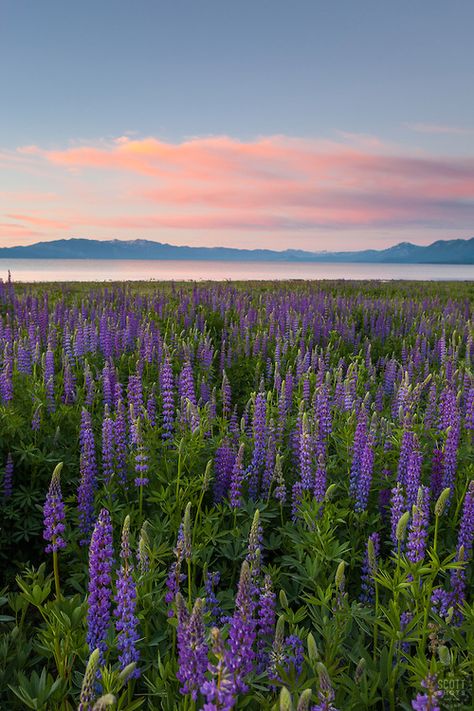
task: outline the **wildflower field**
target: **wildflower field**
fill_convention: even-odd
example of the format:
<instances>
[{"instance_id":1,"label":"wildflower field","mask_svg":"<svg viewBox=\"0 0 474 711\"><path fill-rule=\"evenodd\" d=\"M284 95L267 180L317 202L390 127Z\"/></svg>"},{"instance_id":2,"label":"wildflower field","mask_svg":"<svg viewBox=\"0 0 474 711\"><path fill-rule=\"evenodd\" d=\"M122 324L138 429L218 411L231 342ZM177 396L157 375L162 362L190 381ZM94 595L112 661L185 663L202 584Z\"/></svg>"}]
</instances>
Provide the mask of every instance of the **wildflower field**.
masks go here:
<instances>
[{"instance_id":1,"label":"wildflower field","mask_svg":"<svg viewBox=\"0 0 474 711\"><path fill-rule=\"evenodd\" d=\"M473 681L474 398L472 316L474 283L297 282L16 285L0 282L0 469L1 475L0 708L56 711L114 709L252 710L471 709Z\"/></svg>"}]
</instances>

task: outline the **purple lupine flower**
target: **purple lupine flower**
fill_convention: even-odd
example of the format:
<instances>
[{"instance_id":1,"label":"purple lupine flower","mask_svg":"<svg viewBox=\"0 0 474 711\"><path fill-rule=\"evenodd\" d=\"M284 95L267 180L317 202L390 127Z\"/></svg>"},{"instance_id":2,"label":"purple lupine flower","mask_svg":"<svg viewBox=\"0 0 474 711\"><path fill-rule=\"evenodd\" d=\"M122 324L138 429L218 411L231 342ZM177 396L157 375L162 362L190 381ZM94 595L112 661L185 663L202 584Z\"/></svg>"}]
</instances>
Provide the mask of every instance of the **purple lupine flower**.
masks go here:
<instances>
[{"instance_id":1,"label":"purple lupine flower","mask_svg":"<svg viewBox=\"0 0 474 711\"><path fill-rule=\"evenodd\" d=\"M45 355L44 366L44 381L46 393L47 405L48 412L53 412L55 409L55 401L54 378L55 367L54 366L54 353L49 347Z\"/></svg>"},{"instance_id":2,"label":"purple lupine flower","mask_svg":"<svg viewBox=\"0 0 474 711\"><path fill-rule=\"evenodd\" d=\"M436 675L429 674L425 679L421 681L421 686L427 691L424 694L418 693L415 699L412 700L411 704L414 711L440 711L439 701L443 696L443 692L439 689Z\"/></svg>"},{"instance_id":3,"label":"purple lupine flower","mask_svg":"<svg viewBox=\"0 0 474 711\"><path fill-rule=\"evenodd\" d=\"M275 615L276 603L276 596L273 590L272 581L270 575L265 575L263 586L259 596L257 616L258 621L257 636L257 672L260 673L267 668L269 661L269 653L274 635L276 614Z\"/></svg>"},{"instance_id":4,"label":"purple lupine flower","mask_svg":"<svg viewBox=\"0 0 474 711\"><path fill-rule=\"evenodd\" d=\"M312 459L311 436L309 430L308 418L307 413L303 413L302 426L299 441L299 471L302 488L306 490L313 489L314 477L312 470Z\"/></svg>"},{"instance_id":5,"label":"purple lupine flower","mask_svg":"<svg viewBox=\"0 0 474 711\"><path fill-rule=\"evenodd\" d=\"M203 603L200 598L196 599L191 615L187 611L185 602L179 592L176 598L178 625L177 631L178 663L177 679L182 683L180 691L183 695L190 694L192 699L196 700L199 692L205 681L205 675L208 665L208 647L205 640L205 628L203 620Z\"/></svg>"},{"instance_id":6,"label":"purple lupine flower","mask_svg":"<svg viewBox=\"0 0 474 711\"><path fill-rule=\"evenodd\" d=\"M410 457L415 445L415 436L413 432L405 427L403 432L398 465L397 480L402 486L406 486L406 480L408 464Z\"/></svg>"},{"instance_id":7,"label":"purple lupine flower","mask_svg":"<svg viewBox=\"0 0 474 711\"><path fill-rule=\"evenodd\" d=\"M230 481L229 499L232 508L235 509L240 507L242 503L242 488L244 476L244 468L243 464L244 450L244 443L241 443L233 467L231 474Z\"/></svg>"},{"instance_id":8,"label":"purple lupine flower","mask_svg":"<svg viewBox=\"0 0 474 711\"><path fill-rule=\"evenodd\" d=\"M359 411L352 449L352 459L350 477L350 493L351 497L355 497L357 491L359 478L360 474L362 457L366 442L367 432L367 415L364 407L361 407Z\"/></svg>"},{"instance_id":9,"label":"purple lupine flower","mask_svg":"<svg viewBox=\"0 0 474 711\"><path fill-rule=\"evenodd\" d=\"M314 705L311 711L338 711L334 705L335 695L333 687L328 673L325 667L322 663L318 662L317 665L317 669L319 682L318 699L318 704Z\"/></svg>"},{"instance_id":10,"label":"purple lupine flower","mask_svg":"<svg viewBox=\"0 0 474 711\"><path fill-rule=\"evenodd\" d=\"M418 489L417 501L416 505L413 505L413 511L408 531L407 546L407 558L413 563L421 562L424 558L426 549L426 540L428 535L429 513L429 508L430 500L428 487L423 486Z\"/></svg>"},{"instance_id":11,"label":"purple lupine flower","mask_svg":"<svg viewBox=\"0 0 474 711\"><path fill-rule=\"evenodd\" d=\"M99 647L101 663L104 663L104 655L107 650L107 644L106 639L110 622L111 592L111 578L113 559L112 525L110 515L107 509L103 508L100 513L93 531L89 551L89 565L88 606L87 621L88 625L87 642L91 651Z\"/></svg>"},{"instance_id":12,"label":"purple lupine flower","mask_svg":"<svg viewBox=\"0 0 474 711\"><path fill-rule=\"evenodd\" d=\"M416 443L415 443L413 448L409 455L407 464L405 484L408 505L412 506L416 503L419 487L420 487L421 479L422 455Z\"/></svg>"},{"instance_id":13,"label":"purple lupine flower","mask_svg":"<svg viewBox=\"0 0 474 711\"><path fill-rule=\"evenodd\" d=\"M231 483L232 475L236 459L235 451L224 442L216 451L214 461L214 465L215 475L213 492L214 496L214 502L219 503L227 496L228 490Z\"/></svg>"},{"instance_id":14,"label":"purple lupine flower","mask_svg":"<svg viewBox=\"0 0 474 711\"><path fill-rule=\"evenodd\" d=\"M281 459L281 455L277 453L275 461L275 465L274 470L273 479L275 483L275 487L273 492L274 498L282 504L285 503L287 495L285 479L284 479L282 466Z\"/></svg>"},{"instance_id":15,"label":"purple lupine flower","mask_svg":"<svg viewBox=\"0 0 474 711\"><path fill-rule=\"evenodd\" d=\"M222 379L222 414L224 419L228 418L230 414L232 405L232 396L231 387L227 375L224 369Z\"/></svg>"},{"instance_id":16,"label":"purple lupine flower","mask_svg":"<svg viewBox=\"0 0 474 711\"><path fill-rule=\"evenodd\" d=\"M262 476L262 489L261 493L263 497L268 497L273 478L276 452L276 438L273 420L272 418L269 423L268 430L266 448L264 468Z\"/></svg>"},{"instance_id":17,"label":"purple lupine flower","mask_svg":"<svg viewBox=\"0 0 474 711\"><path fill-rule=\"evenodd\" d=\"M252 670L255 657L254 643L256 636L255 602L253 595L252 575L248 561L244 560L242 565L236 601L235 611L230 620L228 641L229 647L225 659L226 665L233 676L236 691L245 693L248 688L245 682L246 677Z\"/></svg>"},{"instance_id":18,"label":"purple lupine flower","mask_svg":"<svg viewBox=\"0 0 474 711\"><path fill-rule=\"evenodd\" d=\"M397 550L398 546L398 540L396 534L397 525L401 517L406 510L406 505L405 496L401 484L397 483L396 487L392 488L391 493L390 508L391 530L391 538L394 549Z\"/></svg>"},{"instance_id":19,"label":"purple lupine flower","mask_svg":"<svg viewBox=\"0 0 474 711\"><path fill-rule=\"evenodd\" d=\"M377 569L377 561L380 554L380 533L374 532L369 537L366 547L362 566L361 587L361 591L360 600L365 603L369 603L373 602L374 596L374 584L373 577Z\"/></svg>"},{"instance_id":20,"label":"purple lupine flower","mask_svg":"<svg viewBox=\"0 0 474 711\"><path fill-rule=\"evenodd\" d=\"M474 480L471 480L464 500L459 529L457 545L456 561L461 562L468 562L472 554L474 538ZM455 595L456 602L460 605L464 604L466 591L466 565L462 567L451 571L451 586ZM459 612L457 617L460 618Z\"/></svg>"},{"instance_id":21,"label":"purple lupine flower","mask_svg":"<svg viewBox=\"0 0 474 711\"><path fill-rule=\"evenodd\" d=\"M166 356L160 371L160 383L162 406L162 426L163 430L162 439L167 440L172 439L174 426L174 391L173 374L169 357Z\"/></svg>"},{"instance_id":22,"label":"purple lupine flower","mask_svg":"<svg viewBox=\"0 0 474 711\"><path fill-rule=\"evenodd\" d=\"M108 407L106 404L102 428L102 469L106 486L110 485L114 472L114 451L115 447L114 436L114 423L109 414Z\"/></svg>"},{"instance_id":23,"label":"purple lupine flower","mask_svg":"<svg viewBox=\"0 0 474 711\"><path fill-rule=\"evenodd\" d=\"M127 425L123 403L119 396L116 405L116 411L114 425L114 452L115 470L119 480L124 487L127 483L127 458L128 452ZM118 389L121 386L117 385Z\"/></svg>"},{"instance_id":24,"label":"purple lupine flower","mask_svg":"<svg viewBox=\"0 0 474 711\"><path fill-rule=\"evenodd\" d=\"M156 398L155 385L153 384L150 391L149 395L147 399L146 408L147 418L149 423L151 427L156 427Z\"/></svg>"},{"instance_id":25,"label":"purple lupine flower","mask_svg":"<svg viewBox=\"0 0 474 711\"><path fill-rule=\"evenodd\" d=\"M206 703L202 706L202 711L230 711L234 706L236 702L236 690L233 676L226 663L226 652L221 634L218 628L211 629L212 647L212 652L217 661L208 665L208 670L211 674L211 680L204 680L201 688L201 692L206 699Z\"/></svg>"},{"instance_id":26,"label":"purple lupine flower","mask_svg":"<svg viewBox=\"0 0 474 711\"><path fill-rule=\"evenodd\" d=\"M62 535L65 530L65 509L62 497L60 482L60 474L62 467L62 463L54 469L43 509L44 527L43 538L49 542L45 549L47 553L54 553L66 547L66 543Z\"/></svg>"},{"instance_id":27,"label":"purple lupine flower","mask_svg":"<svg viewBox=\"0 0 474 711\"><path fill-rule=\"evenodd\" d=\"M115 625L117 633L117 647L119 651L119 659L121 671L131 663L138 662L140 656L136 646L139 638L138 629L138 619L136 613L136 600L137 594L136 587L133 577L133 567L131 563L131 554L129 536L130 519L127 514L123 526L120 555L121 559L121 564L117 574L115 601L116 607L114 614L117 619ZM140 670L135 667L128 678L139 678Z\"/></svg>"},{"instance_id":28,"label":"purple lupine flower","mask_svg":"<svg viewBox=\"0 0 474 711\"><path fill-rule=\"evenodd\" d=\"M296 635L290 635L285 638L284 645L284 654L283 667L288 675L293 669L296 677L297 679L302 671L304 659L304 648L301 639Z\"/></svg>"},{"instance_id":29,"label":"purple lupine flower","mask_svg":"<svg viewBox=\"0 0 474 711\"><path fill-rule=\"evenodd\" d=\"M444 456L442 449L434 448L431 466L431 473L430 488L434 499L437 499L443 488Z\"/></svg>"},{"instance_id":30,"label":"purple lupine flower","mask_svg":"<svg viewBox=\"0 0 474 711\"><path fill-rule=\"evenodd\" d=\"M87 545L93 524L94 494L96 486L97 468L95 450L95 444L90 415L87 410L83 409L81 419L80 444L80 480L77 493L77 497L79 517L79 528L84 537L80 542L81 545Z\"/></svg>"},{"instance_id":31,"label":"purple lupine flower","mask_svg":"<svg viewBox=\"0 0 474 711\"><path fill-rule=\"evenodd\" d=\"M206 570L204 585L205 589L205 612L210 614L212 625L213 626L220 624L222 613L220 605L215 593L215 587L219 584L220 578L220 572L210 572Z\"/></svg>"},{"instance_id":32,"label":"purple lupine flower","mask_svg":"<svg viewBox=\"0 0 474 711\"><path fill-rule=\"evenodd\" d=\"M4 470L3 485L3 495L5 499L10 498L13 492L13 483L14 465L12 456L9 451L6 461Z\"/></svg>"},{"instance_id":33,"label":"purple lupine flower","mask_svg":"<svg viewBox=\"0 0 474 711\"><path fill-rule=\"evenodd\" d=\"M367 507L372 479L374 463L374 433L372 427L367 436L362 452L360 460L360 466L358 484L356 492L355 511L360 512L365 511Z\"/></svg>"},{"instance_id":34,"label":"purple lupine flower","mask_svg":"<svg viewBox=\"0 0 474 711\"><path fill-rule=\"evenodd\" d=\"M259 391L255 398L253 421L253 440L254 446L251 463L248 468L249 484L249 494L251 498L255 500L258 496L260 485L260 471L264 463L265 457L266 423L267 402L265 393Z\"/></svg>"}]
</instances>

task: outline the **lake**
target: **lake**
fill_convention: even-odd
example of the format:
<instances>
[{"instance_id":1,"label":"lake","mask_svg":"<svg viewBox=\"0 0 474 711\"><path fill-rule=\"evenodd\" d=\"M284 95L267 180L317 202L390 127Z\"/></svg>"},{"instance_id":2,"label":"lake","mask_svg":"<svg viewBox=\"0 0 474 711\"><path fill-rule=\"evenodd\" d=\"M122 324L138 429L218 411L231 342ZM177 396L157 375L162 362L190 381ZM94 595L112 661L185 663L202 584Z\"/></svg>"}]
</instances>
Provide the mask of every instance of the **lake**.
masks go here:
<instances>
[{"instance_id":1,"label":"lake","mask_svg":"<svg viewBox=\"0 0 474 711\"><path fill-rule=\"evenodd\" d=\"M0 259L0 278L6 280L9 269L15 282L54 281L126 281L155 280L159 281L206 280L284 280L291 279L324 280L342 279L353 280L427 280L434 281L457 280L474 280L474 265L437 265L431 264L411 265L401 264L257 262L171 260L167 261L149 260L86 260Z\"/></svg>"}]
</instances>

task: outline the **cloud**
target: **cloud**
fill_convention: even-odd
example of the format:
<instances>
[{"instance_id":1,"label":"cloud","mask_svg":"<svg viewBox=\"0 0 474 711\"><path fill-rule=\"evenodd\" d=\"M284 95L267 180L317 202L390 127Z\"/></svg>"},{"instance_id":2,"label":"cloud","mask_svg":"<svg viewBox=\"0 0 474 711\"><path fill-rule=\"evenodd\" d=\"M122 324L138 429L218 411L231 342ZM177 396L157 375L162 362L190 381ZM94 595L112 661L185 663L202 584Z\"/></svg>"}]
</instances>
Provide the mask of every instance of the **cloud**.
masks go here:
<instances>
[{"instance_id":1,"label":"cloud","mask_svg":"<svg viewBox=\"0 0 474 711\"><path fill-rule=\"evenodd\" d=\"M224 234L286 234L335 230L438 228L466 230L474 223L474 157L437 156L383 143L379 138L360 134L339 133L339 140L324 140L282 136L263 136L247 141L225 136L197 137L174 143L151 137L141 139L126 135L111 140L52 149L32 145L19 148L12 159L17 171L19 160L28 161L28 169L50 170L51 191L44 185L45 195L55 195L55 200L45 198L42 210L25 188L25 205L7 210L7 220L25 230L38 230L45 236L65 236L86 229L90 236L129 236L138 231L155 238L171 233L220 231Z\"/></svg>"}]
</instances>

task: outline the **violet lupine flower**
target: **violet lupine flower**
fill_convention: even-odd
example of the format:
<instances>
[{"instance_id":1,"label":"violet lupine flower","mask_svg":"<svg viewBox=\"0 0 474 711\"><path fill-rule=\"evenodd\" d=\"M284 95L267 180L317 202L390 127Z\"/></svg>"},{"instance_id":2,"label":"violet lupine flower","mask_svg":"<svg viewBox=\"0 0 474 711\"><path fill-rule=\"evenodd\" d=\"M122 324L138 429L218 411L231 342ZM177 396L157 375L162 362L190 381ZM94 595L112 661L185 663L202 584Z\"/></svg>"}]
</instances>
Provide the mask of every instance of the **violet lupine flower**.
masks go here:
<instances>
[{"instance_id":1,"label":"violet lupine flower","mask_svg":"<svg viewBox=\"0 0 474 711\"><path fill-rule=\"evenodd\" d=\"M406 480L408 464L410 457L415 445L415 436L413 432L405 427L402 438L399 457L397 476L397 481L404 486L406 485Z\"/></svg>"},{"instance_id":2,"label":"violet lupine flower","mask_svg":"<svg viewBox=\"0 0 474 711\"><path fill-rule=\"evenodd\" d=\"M377 561L380 554L380 533L374 532L369 537L364 556L362 568L361 585L361 591L360 600L365 603L372 603L374 599L374 584L373 577L377 569Z\"/></svg>"},{"instance_id":3,"label":"violet lupine flower","mask_svg":"<svg viewBox=\"0 0 474 711\"><path fill-rule=\"evenodd\" d=\"M214 627L211 631L212 645L212 652L217 661L216 663L209 663L208 670L211 674L211 680L204 679L201 689L201 693L206 697L206 703L202 706L202 711L230 711L234 706L236 702L236 691L233 676L226 663L226 652L221 634L218 628Z\"/></svg>"},{"instance_id":4,"label":"violet lupine flower","mask_svg":"<svg viewBox=\"0 0 474 711\"><path fill-rule=\"evenodd\" d=\"M367 415L364 407L361 407L359 411L352 449L352 460L350 476L350 493L351 497L355 497L357 491L359 478L360 474L362 457L366 442L367 432Z\"/></svg>"},{"instance_id":5,"label":"violet lupine flower","mask_svg":"<svg viewBox=\"0 0 474 711\"><path fill-rule=\"evenodd\" d=\"M54 353L49 347L45 355L44 366L44 381L46 393L47 405L48 412L53 412L55 409L54 375Z\"/></svg>"},{"instance_id":6,"label":"violet lupine flower","mask_svg":"<svg viewBox=\"0 0 474 711\"><path fill-rule=\"evenodd\" d=\"M290 635L285 638L284 645L284 654L283 667L288 675L293 669L296 677L297 679L302 671L304 660L304 648L301 639L296 635Z\"/></svg>"},{"instance_id":7,"label":"violet lupine flower","mask_svg":"<svg viewBox=\"0 0 474 711\"><path fill-rule=\"evenodd\" d=\"M283 474L281 459L281 456L278 452L276 456L273 478L275 483L275 487L273 493L274 498L282 504L285 503L287 497L286 484Z\"/></svg>"},{"instance_id":8,"label":"violet lupine flower","mask_svg":"<svg viewBox=\"0 0 474 711\"><path fill-rule=\"evenodd\" d=\"M401 517L406 510L406 505L405 496L401 484L397 483L396 487L392 488L391 493L390 508L391 530L391 538L394 549L397 550L398 546L398 541L396 533L398 523Z\"/></svg>"},{"instance_id":9,"label":"violet lupine flower","mask_svg":"<svg viewBox=\"0 0 474 711\"><path fill-rule=\"evenodd\" d=\"M273 420L271 419L269 423L268 430L266 447L265 460L262 478L262 489L261 494L263 497L267 497L269 493L273 477L276 452L276 438Z\"/></svg>"},{"instance_id":10,"label":"violet lupine flower","mask_svg":"<svg viewBox=\"0 0 474 711\"><path fill-rule=\"evenodd\" d=\"M443 692L439 689L436 675L429 674L425 679L421 681L421 685L427 692L423 694L417 694L416 698L412 700L411 704L414 711L440 711L439 701L443 696Z\"/></svg>"},{"instance_id":11,"label":"violet lupine flower","mask_svg":"<svg viewBox=\"0 0 474 711\"><path fill-rule=\"evenodd\" d=\"M328 673L325 667L322 663L318 662L317 667L319 683L318 698L318 703L312 707L312 711L338 711L334 705L335 695L333 687Z\"/></svg>"},{"instance_id":12,"label":"violet lupine flower","mask_svg":"<svg viewBox=\"0 0 474 711\"><path fill-rule=\"evenodd\" d=\"M248 689L245 679L252 670L255 657L254 645L256 634L255 604L253 593L252 575L248 561L244 560L242 565L236 600L235 610L230 620L228 642L229 646L225 659L226 665L234 678L235 691L245 693Z\"/></svg>"},{"instance_id":13,"label":"violet lupine flower","mask_svg":"<svg viewBox=\"0 0 474 711\"><path fill-rule=\"evenodd\" d=\"M102 469L104 477L104 481L107 486L110 484L114 473L114 423L109 414L108 407L106 404L102 428Z\"/></svg>"},{"instance_id":14,"label":"violet lupine flower","mask_svg":"<svg viewBox=\"0 0 474 711\"><path fill-rule=\"evenodd\" d=\"M115 600L116 606L114 613L117 619L115 625L117 633L117 645L119 652L119 659L121 671L133 662L138 662L140 656L136 646L139 637L138 630L138 619L136 613L136 599L137 595L136 586L132 576L133 568L131 564L131 554L129 536L130 519L128 514L123 526L120 557L121 563L117 576ZM139 678L140 670L135 667L128 678Z\"/></svg>"},{"instance_id":15,"label":"violet lupine flower","mask_svg":"<svg viewBox=\"0 0 474 711\"><path fill-rule=\"evenodd\" d=\"M431 464L431 472L430 487L433 498L437 499L443 489L444 456L442 449L434 448Z\"/></svg>"},{"instance_id":16,"label":"violet lupine flower","mask_svg":"<svg viewBox=\"0 0 474 711\"><path fill-rule=\"evenodd\" d=\"M179 592L176 598L178 625L177 631L178 665L177 679L182 683L180 691L183 695L190 694L192 699L196 700L199 692L205 681L205 675L208 665L208 647L205 640L205 628L203 620L203 603L200 598L196 599L191 615L189 615L183 598Z\"/></svg>"},{"instance_id":17,"label":"violet lupine flower","mask_svg":"<svg viewBox=\"0 0 474 711\"><path fill-rule=\"evenodd\" d=\"M212 572L206 571L204 584L205 590L205 612L210 614L212 625L213 627L221 623L222 611L214 589L219 584L220 578L220 572Z\"/></svg>"},{"instance_id":18,"label":"violet lupine flower","mask_svg":"<svg viewBox=\"0 0 474 711\"><path fill-rule=\"evenodd\" d=\"M4 470L3 485L3 495L5 499L10 498L13 492L13 482L14 466L13 459L11 453L8 453L6 461Z\"/></svg>"},{"instance_id":19,"label":"violet lupine flower","mask_svg":"<svg viewBox=\"0 0 474 711\"><path fill-rule=\"evenodd\" d=\"M147 418L149 423L151 427L156 427L156 400L155 385L153 384L147 400L146 407Z\"/></svg>"},{"instance_id":20,"label":"violet lupine flower","mask_svg":"<svg viewBox=\"0 0 474 711\"><path fill-rule=\"evenodd\" d=\"M104 664L104 655L107 650L107 644L106 639L110 622L111 592L111 578L113 559L112 525L110 515L107 509L103 508L100 513L93 531L89 551L89 565L88 606L87 621L88 625L87 640L90 650L100 648L100 661Z\"/></svg>"},{"instance_id":21,"label":"violet lupine flower","mask_svg":"<svg viewBox=\"0 0 474 711\"><path fill-rule=\"evenodd\" d=\"M225 443L222 446L218 447L215 454L214 463L215 476L213 489L214 503L220 503L226 497L228 492L236 459L235 451Z\"/></svg>"},{"instance_id":22,"label":"violet lupine flower","mask_svg":"<svg viewBox=\"0 0 474 711\"><path fill-rule=\"evenodd\" d=\"M62 467L62 462L54 469L43 509L44 529L43 534L43 538L49 542L45 549L46 553L54 553L66 547L66 543L62 535L65 530L65 509L62 497L60 482L60 474Z\"/></svg>"},{"instance_id":23,"label":"violet lupine flower","mask_svg":"<svg viewBox=\"0 0 474 711\"><path fill-rule=\"evenodd\" d=\"M127 459L128 451L127 426L124 408L122 400L118 399L117 401L114 425L114 450L115 468L119 481L123 486L127 486Z\"/></svg>"},{"instance_id":24,"label":"violet lupine flower","mask_svg":"<svg viewBox=\"0 0 474 711\"><path fill-rule=\"evenodd\" d=\"M80 542L81 545L87 545L93 524L94 494L96 486L97 469L94 438L90 414L83 408L81 419L80 444L80 480L77 493L77 497L79 517L79 528L84 537Z\"/></svg>"},{"instance_id":25,"label":"violet lupine flower","mask_svg":"<svg viewBox=\"0 0 474 711\"><path fill-rule=\"evenodd\" d=\"M231 472L230 483L229 498L232 509L240 508L242 501L242 487L245 473L243 464L244 452L244 443L241 443Z\"/></svg>"},{"instance_id":26,"label":"violet lupine flower","mask_svg":"<svg viewBox=\"0 0 474 711\"><path fill-rule=\"evenodd\" d=\"M467 561L471 558L474 539L474 480L471 480L465 496L458 535L456 561ZM461 568L451 570L451 585L455 595L456 602L461 605L465 601L466 575L466 565Z\"/></svg>"},{"instance_id":27,"label":"violet lupine flower","mask_svg":"<svg viewBox=\"0 0 474 711\"><path fill-rule=\"evenodd\" d=\"M174 395L173 374L169 357L166 356L160 371L160 383L162 406L162 426L163 430L162 439L167 440L172 439L174 426Z\"/></svg>"},{"instance_id":28,"label":"violet lupine flower","mask_svg":"<svg viewBox=\"0 0 474 711\"><path fill-rule=\"evenodd\" d=\"M276 607L276 596L273 590L272 581L270 575L265 575L263 586L259 596L257 616L258 621L257 636L257 673L260 673L267 668L269 661L269 653L274 635L276 615L275 611Z\"/></svg>"},{"instance_id":29,"label":"violet lupine flower","mask_svg":"<svg viewBox=\"0 0 474 711\"><path fill-rule=\"evenodd\" d=\"M422 454L416 444L415 444L408 458L405 483L408 506L413 506L416 502L421 480Z\"/></svg>"},{"instance_id":30,"label":"violet lupine flower","mask_svg":"<svg viewBox=\"0 0 474 711\"><path fill-rule=\"evenodd\" d=\"M303 413L302 426L299 441L299 471L302 488L306 490L309 490L313 488L314 480L312 469L312 459L311 436L309 430L308 418L307 413Z\"/></svg>"},{"instance_id":31,"label":"violet lupine flower","mask_svg":"<svg viewBox=\"0 0 474 711\"><path fill-rule=\"evenodd\" d=\"M255 398L253 421L252 425L253 429L253 437L254 447L252 455L252 459L247 471L249 478L249 485L248 489L250 497L254 500L258 497L260 482L260 471L264 463L265 457L266 423L267 402L265 393L259 391Z\"/></svg>"},{"instance_id":32,"label":"violet lupine flower","mask_svg":"<svg viewBox=\"0 0 474 711\"><path fill-rule=\"evenodd\" d=\"M372 479L374 463L374 434L372 428L366 438L360 461L360 466L358 484L356 494L355 511L360 512L365 511L367 507Z\"/></svg>"},{"instance_id":33,"label":"violet lupine flower","mask_svg":"<svg viewBox=\"0 0 474 711\"><path fill-rule=\"evenodd\" d=\"M228 419L231 411L232 403L232 396L231 387L227 375L224 369L222 380L222 414L224 419Z\"/></svg>"},{"instance_id":34,"label":"violet lupine flower","mask_svg":"<svg viewBox=\"0 0 474 711\"><path fill-rule=\"evenodd\" d=\"M407 557L410 562L415 563L423 561L426 549L426 542L428 534L429 514L429 510L430 500L428 487L423 486L418 489L417 503L413 507L412 517L409 525L407 543Z\"/></svg>"}]
</instances>

